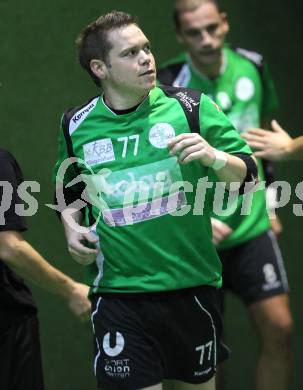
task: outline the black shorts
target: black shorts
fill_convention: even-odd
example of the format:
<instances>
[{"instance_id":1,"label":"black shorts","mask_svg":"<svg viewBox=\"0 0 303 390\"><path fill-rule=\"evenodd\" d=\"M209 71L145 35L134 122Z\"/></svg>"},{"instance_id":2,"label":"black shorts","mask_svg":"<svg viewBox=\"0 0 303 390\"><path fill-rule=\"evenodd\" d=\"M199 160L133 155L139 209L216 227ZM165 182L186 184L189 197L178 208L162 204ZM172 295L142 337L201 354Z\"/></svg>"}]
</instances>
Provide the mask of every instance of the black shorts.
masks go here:
<instances>
[{"instance_id":1,"label":"black shorts","mask_svg":"<svg viewBox=\"0 0 303 390\"><path fill-rule=\"evenodd\" d=\"M7 390L23 390L27 389L34 390L44 390L39 335L39 326L38 321L35 315L29 315L15 322L3 332L0 335L0 389Z\"/></svg>"},{"instance_id":2,"label":"black shorts","mask_svg":"<svg viewBox=\"0 0 303 390\"><path fill-rule=\"evenodd\" d=\"M139 389L157 384L166 379L173 379L195 384L205 382L213 378L218 363L226 359L229 353L227 347L221 343L222 326L221 315L221 298L219 290L212 287L200 287L170 292L142 294L130 294L119 297L94 295L92 299L92 321L95 340L95 351L94 368L99 388L103 390L132 390Z\"/></svg>"},{"instance_id":3,"label":"black shorts","mask_svg":"<svg viewBox=\"0 0 303 390\"><path fill-rule=\"evenodd\" d=\"M234 248L218 251L218 253L223 265L223 290L229 290L241 298L247 305L264 299L288 292L288 282L282 256L277 241L273 232L270 230Z\"/></svg>"}]
</instances>

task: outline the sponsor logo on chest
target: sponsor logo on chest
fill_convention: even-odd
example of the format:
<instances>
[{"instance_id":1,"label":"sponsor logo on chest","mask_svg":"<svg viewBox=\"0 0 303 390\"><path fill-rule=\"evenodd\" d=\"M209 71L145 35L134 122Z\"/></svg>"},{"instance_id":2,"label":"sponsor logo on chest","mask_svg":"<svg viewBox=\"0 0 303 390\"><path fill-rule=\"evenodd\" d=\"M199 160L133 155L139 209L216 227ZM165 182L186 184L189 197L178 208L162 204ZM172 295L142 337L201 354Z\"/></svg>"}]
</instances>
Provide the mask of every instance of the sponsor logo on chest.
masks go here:
<instances>
[{"instance_id":1,"label":"sponsor logo on chest","mask_svg":"<svg viewBox=\"0 0 303 390\"><path fill-rule=\"evenodd\" d=\"M90 166L96 165L102 163L113 161L115 160L115 156L112 141L109 137L108 139L103 139L96 141L83 145L84 157L85 162Z\"/></svg>"}]
</instances>

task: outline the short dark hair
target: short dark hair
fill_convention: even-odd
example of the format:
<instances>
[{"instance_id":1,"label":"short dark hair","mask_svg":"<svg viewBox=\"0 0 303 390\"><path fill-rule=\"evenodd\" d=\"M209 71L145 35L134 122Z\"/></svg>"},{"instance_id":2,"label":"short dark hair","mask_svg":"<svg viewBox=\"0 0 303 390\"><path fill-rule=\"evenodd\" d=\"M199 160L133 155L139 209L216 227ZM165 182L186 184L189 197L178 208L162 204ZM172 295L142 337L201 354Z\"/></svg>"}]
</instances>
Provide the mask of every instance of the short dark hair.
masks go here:
<instances>
[{"instance_id":1,"label":"short dark hair","mask_svg":"<svg viewBox=\"0 0 303 390\"><path fill-rule=\"evenodd\" d=\"M127 13L114 10L99 17L82 30L76 40L76 47L78 60L81 65L89 74L97 85L100 86L100 81L91 70L90 63L92 59L99 59L107 62L108 58L108 54L112 46L107 37L109 31L115 29L132 24L137 24L135 17Z\"/></svg>"},{"instance_id":2,"label":"short dark hair","mask_svg":"<svg viewBox=\"0 0 303 390\"><path fill-rule=\"evenodd\" d=\"M181 24L180 23L180 19L179 17L180 13L188 11L192 11L199 7L201 5L207 3L213 3L220 12L221 12L218 0L175 0L174 10L173 15L174 20L175 28L177 32L180 31Z\"/></svg>"}]
</instances>

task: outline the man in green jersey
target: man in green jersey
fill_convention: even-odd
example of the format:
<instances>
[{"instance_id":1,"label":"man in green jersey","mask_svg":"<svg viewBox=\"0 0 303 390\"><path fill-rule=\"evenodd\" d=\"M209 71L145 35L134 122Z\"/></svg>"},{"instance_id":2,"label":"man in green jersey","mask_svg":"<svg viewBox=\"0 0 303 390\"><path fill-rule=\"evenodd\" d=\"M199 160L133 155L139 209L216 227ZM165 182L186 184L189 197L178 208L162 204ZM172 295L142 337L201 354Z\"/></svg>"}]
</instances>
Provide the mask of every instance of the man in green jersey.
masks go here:
<instances>
[{"instance_id":1,"label":"man in green jersey","mask_svg":"<svg viewBox=\"0 0 303 390\"><path fill-rule=\"evenodd\" d=\"M71 256L80 263L86 264L87 282L91 287L92 321L95 340L94 368L99 388L112 390L127 389L148 389L161 390L163 379L170 379L178 389L213 390L216 365L228 356L227 348L220 341L221 330L220 309L221 264L211 239L210 198L207 193L209 188L217 184L208 182L208 175L215 173L216 181L226 182L229 190L236 183L242 192L247 182L253 182L257 174L256 165L248 147L216 104L201 93L185 89L156 87L156 75L155 62L147 39L131 15L114 11L100 17L84 29L77 40L79 62L104 92L83 105L67 111L62 118L62 128L59 138L59 158L56 166L57 196ZM61 204L62 190L67 206Z\"/></svg>"},{"instance_id":2,"label":"man in green jersey","mask_svg":"<svg viewBox=\"0 0 303 390\"><path fill-rule=\"evenodd\" d=\"M280 390L286 389L289 375L291 356L291 341L292 321L289 309L287 280L282 259L276 240L270 228L270 222L267 214L264 190L259 190L254 194L250 213L242 213L242 199L239 200L236 210L230 214L221 216L214 213L212 221L214 243L216 244L223 264L223 286L238 295L246 304L256 327L261 342L261 346L256 378L256 389L261 390L275 389ZM178 41L183 44L187 52L168 62L158 73L158 78L162 84L199 89L212 98L229 118L240 133L252 128L263 126L277 104L273 85L261 55L241 49L233 50L223 44L229 28L226 14L220 11L218 2L214 0L177 0L175 4L175 23ZM259 163L259 179L264 180L263 168Z\"/></svg>"}]
</instances>

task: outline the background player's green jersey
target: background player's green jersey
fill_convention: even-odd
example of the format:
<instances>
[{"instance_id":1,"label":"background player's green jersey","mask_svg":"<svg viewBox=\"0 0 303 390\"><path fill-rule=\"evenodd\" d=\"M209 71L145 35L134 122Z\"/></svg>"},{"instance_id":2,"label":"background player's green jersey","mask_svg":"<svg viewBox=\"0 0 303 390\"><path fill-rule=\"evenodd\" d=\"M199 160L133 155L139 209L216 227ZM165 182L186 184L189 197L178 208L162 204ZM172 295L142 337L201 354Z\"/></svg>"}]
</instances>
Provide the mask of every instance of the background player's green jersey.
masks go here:
<instances>
[{"instance_id":1,"label":"background player's green jersey","mask_svg":"<svg viewBox=\"0 0 303 390\"><path fill-rule=\"evenodd\" d=\"M219 76L215 79L208 79L196 70L190 59L186 54L182 54L163 65L162 69L158 73L158 78L161 83L178 87L185 87L198 89L212 98L229 118L240 133L250 128L259 127L263 118L269 118L271 114L277 107L277 99L273 83L266 66L261 55L241 49L233 50L226 47L223 51L223 64ZM221 216L214 214L214 217L219 219L226 223L233 229L233 233L225 240L218 245L219 249L233 247L254 237L269 229L270 225L266 207L264 190L259 190L253 195L251 211L248 215L241 215L242 203L240 198L235 212L228 216ZM264 175L262 165L259 160L258 165L260 180L264 180Z\"/></svg>"},{"instance_id":2,"label":"background player's green jersey","mask_svg":"<svg viewBox=\"0 0 303 390\"><path fill-rule=\"evenodd\" d=\"M201 204L203 187L199 181L207 177L212 170L203 166L197 161L184 165L179 164L176 157L170 156L167 144L170 139L179 134L191 131L184 110L195 111L199 114L201 135L213 146L229 153L252 153L226 117L207 96L202 95L200 101L190 97L190 91L179 92L186 108L182 108L178 100L170 96L162 88L154 88L138 108L129 113L117 115L106 106L102 97L97 97L83 106L70 110L64 115L60 141L59 159L56 166L57 180L63 180L65 185L79 173L86 184L93 204L92 213L96 221L101 250L96 263L87 267L87 283L92 286L92 292L121 292L126 293L164 291L203 285L221 287L221 264L211 240L210 212L212 208L210 197L206 197L204 209ZM78 157L77 165L62 178L62 174L58 174L61 162L71 155Z\"/></svg>"}]
</instances>

